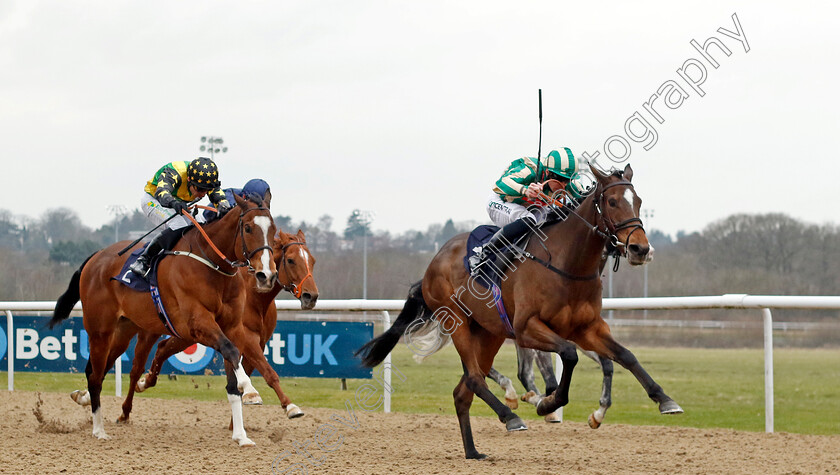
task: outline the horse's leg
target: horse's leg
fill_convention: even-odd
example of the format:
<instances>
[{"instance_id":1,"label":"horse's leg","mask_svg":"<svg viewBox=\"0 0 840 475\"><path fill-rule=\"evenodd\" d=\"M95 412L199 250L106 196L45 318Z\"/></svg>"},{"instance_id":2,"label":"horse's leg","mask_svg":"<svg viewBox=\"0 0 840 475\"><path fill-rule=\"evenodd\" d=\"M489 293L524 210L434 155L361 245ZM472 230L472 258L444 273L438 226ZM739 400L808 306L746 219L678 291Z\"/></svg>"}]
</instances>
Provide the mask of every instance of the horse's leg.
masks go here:
<instances>
[{"instance_id":1,"label":"horse's leg","mask_svg":"<svg viewBox=\"0 0 840 475\"><path fill-rule=\"evenodd\" d=\"M254 389L240 362L240 353L236 346L225 335L217 324L213 315L208 312L199 310L198 314L194 313L191 322L191 335L199 343L213 348L221 354L225 361L227 380L226 390L231 408L233 423L233 431L232 438L241 446L255 446L254 442L247 437L244 426L242 408L242 390Z\"/></svg>"},{"instance_id":2,"label":"horse's leg","mask_svg":"<svg viewBox=\"0 0 840 475\"><path fill-rule=\"evenodd\" d=\"M489 389L485 380L485 376L492 366L493 360L505 338L496 336L479 327L475 328L458 327L466 330L453 332L453 341L461 357L466 375L465 383L472 392L490 406L505 425L508 431L526 430L527 426L511 409L500 401Z\"/></svg>"},{"instance_id":3,"label":"horse's leg","mask_svg":"<svg viewBox=\"0 0 840 475\"><path fill-rule=\"evenodd\" d=\"M544 351L533 350L536 364L544 380L546 387L545 394L551 394L556 391L558 386L555 375L552 360L552 354ZM546 422L557 423L563 422L562 421L561 409L558 409L553 412L545 415Z\"/></svg>"},{"instance_id":4,"label":"horse's leg","mask_svg":"<svg viewBox=\"0 0 840 475\"><path fill-rule=\"evenodd\" d=\"M90 348L90 353L88 363L86 367L86 373L88 384L88 392L90 399L93 424L92 435L99 439L109 439L104 427L104 422L101 410L101 400L100 400L102 385L104 379L110 347L109 346L111 331L104 330L95 332L88 331Z\"/></svg>"},{"instance_id":5,"label":"horse's leg","mask_svg":"<svg viewBox=\"0 0 840 475\"><path fill-rule=\"evenodd\" d=\"M537 406L537 414L543 416L552 413L568 403L568 393L572 374L578 359L576 348L573 344L561 338L536 317L527 320L524 329L517 334L517 344L523 347L550 352L558 352L563 363L563 370L559 384L554 392L541 399Z\"/></svg>"},{"instance_id":6,"label":"horse's leg","mask_svg":"<svg viewBox=\"0 0 840 475\"><path fill-rule=\"evenodd\" d=\"M605 416L607 410L611 405L611 387L613 372L613 362L609 359L599 355L593 351L582 350L586 356L590 357L598 363L603 373L602 391L599 403L599 408L588 417L589 426L594 429L598 428L601 424Z\"/></svg>"},{"instance_id":7,"label":"horse's leg","mask_svg":"<svg viewBox=\"0 0 840 475\"><path fill-rule=\"evenodd\" d=\"M465 373L453 391L453 396L461 433L465 454L465 458L481 460L487 458L486 454L479 453L475 446L470 423L469 411L474 395L473 391L469 389L466 383L468 375Z\"/></svg>"},{"instance_id":8,"label":"horse's leg","mask_svg":"<svg viewBox=\"0 0 840 475\"><path fill-rule=\"evenodd\" d=\"M193 344L188 341L179 338L171 337L163 340L159 343L151 365L148 372L139 379L136 384L136 392L142 392L155 386L163 364L168 358L188 348Z\"/></svg>"},{"instance_id":9,"label":"horse's leg","mask_svg":"<svg viewBox=\"0 0 840 475\"><path fill-rule=\"evenodd\" d=\"M523 348L518 345L515 345L517 354L517 376L518 378L525 388L527 393L533 393L539 396L540 394L536 386L533 371L533 364L536 351L529 348Z\"/></svg>"},{"instance_id":10,"label":"horse's leg","mask_svg":"<svg viewBox=\"0 0 840 475\"><path fill-rule=\"evenodd\" d=\"M671 398L665 394L661 386L656 383L644 369L632 353L614 340L610 333L608 325L602 321L600 325L594 326L584 333L580 340L583 350L592 350L599 354L617 362L632 373L644 388L650 399L657 403L661 414L677 414L683 412L682 408Z\"/></svg>"},{"instance_id":11,"label":"horse's leg","mask_svg":"<svg viewBox=\"0 0 840 475\"><path fill-rule=\"evenodd\" d=\"M488 373L488 377L490 378L502 387L505 391L505 404L512 409L518 409L518 400L516 391L510 379L498 372L495 368L492 367Z\"/></svg>"},{"instance_id":12,"label":"horse's leg","mask_svg":"<svg viewBox=\"0 0 840 475\"><path fill-rule=\"evenodd\" d=\"M247 329L243 326L239 326L234 330L230 332L230 336L242 353L245 361L246 360L258 370L268 385L275 391L289 419L300 417L304 415L303 411L296 405L292 403L290 398L284 393L280 385L279 377L276 372L266 360L264 353L260 344L260 335ZM248 396L247 391L242 400L245 400ZM248 374L243 368L243 374ZM258 393L255 397L259 398Z\"/></svg>"},{"instance_id":13,"label":"horse's leg","mask_svg":"<svg viewBox=\"0 0 840 475\"><path fill-rule=\"evenodd\" d=\"M138 333L138 336L134 351L134 357L132 367L130 374L130 382L127 395L122 406L122 413L117 420L118 423L128 423L133 406L133 399L139 380L145 369L145 364L152 347L160 335L149 333L143 331Z\"/></svg>"},{"instance_id":14,"label":"horse's leg","mask_svg":"<svg viewBox=\"0 0 840 475\"><path fill-rule=\"evenodd\" d=\"M115 331L110 341L111 341L106 362L105 374L113 367L117 357L121 356L130 344L131 339L137 331L137 327L129 320L125 318L121 318ZM87 390L76 390L71 393L70 397L78 404L82 406L86 406L91 404L90 395Z\"/></svg>"}]
</instances>

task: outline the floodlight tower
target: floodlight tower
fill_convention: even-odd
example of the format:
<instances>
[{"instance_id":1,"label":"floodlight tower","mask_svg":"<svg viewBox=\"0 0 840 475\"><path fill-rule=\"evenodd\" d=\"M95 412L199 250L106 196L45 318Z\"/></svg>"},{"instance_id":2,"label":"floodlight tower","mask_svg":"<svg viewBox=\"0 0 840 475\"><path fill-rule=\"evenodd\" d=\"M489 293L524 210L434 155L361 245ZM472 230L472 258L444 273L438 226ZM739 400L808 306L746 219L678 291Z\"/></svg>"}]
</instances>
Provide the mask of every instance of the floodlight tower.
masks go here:
<instances>
[{"instance_id":1,"label":"floodlight tower","mask_svg":"<svg viewBox=\"0 0 840 475\"><path fill-rule=\"evenodd\" d=\"M224 142L222 137L206 136L201 136L201 142L200 151L204 152L207 151L210 153L210 158L215 161L215 153L225 153L228 151L228 147L222 145Z\"/></svg>"}]
</instances>

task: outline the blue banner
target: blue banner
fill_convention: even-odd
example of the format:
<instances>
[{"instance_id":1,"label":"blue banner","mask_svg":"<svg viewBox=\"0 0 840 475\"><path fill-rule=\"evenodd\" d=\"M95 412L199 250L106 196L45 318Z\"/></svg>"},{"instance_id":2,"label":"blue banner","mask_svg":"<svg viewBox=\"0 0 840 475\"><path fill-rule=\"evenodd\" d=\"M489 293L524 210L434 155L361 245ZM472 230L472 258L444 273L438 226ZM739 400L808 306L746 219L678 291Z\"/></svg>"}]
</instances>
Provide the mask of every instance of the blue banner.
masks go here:
<instances>
[{"instance_id":1,"label":"blue banner","mask_svg":"<svg viewBox=\"0 0 840 475\"><path fill-rule=\"evenodd\" d=\"M280 377L308 377L372 379L372 369L362 367L352 353L373 337L373 324L369 322L334 322L278 321L274 333L264 349L266 358ZM67 319L61 326L51 330L46 327L48 317L14 316L14 336L8 334L5 320L0 321L0 370L7 367L7 347L14 343L14 371L61 372L84 372L89 354L89 347L87 334L79 317ZM194 345L185 351L169 358L162 368L162 374L222 374L224 366L222 357L212 349L199 345ZM126 353L122 355L123 373L128 374L133 359L135 342L133 339ZM146 367L150 366L156 347L151 352Z\"/></svg>"}]
</instances>

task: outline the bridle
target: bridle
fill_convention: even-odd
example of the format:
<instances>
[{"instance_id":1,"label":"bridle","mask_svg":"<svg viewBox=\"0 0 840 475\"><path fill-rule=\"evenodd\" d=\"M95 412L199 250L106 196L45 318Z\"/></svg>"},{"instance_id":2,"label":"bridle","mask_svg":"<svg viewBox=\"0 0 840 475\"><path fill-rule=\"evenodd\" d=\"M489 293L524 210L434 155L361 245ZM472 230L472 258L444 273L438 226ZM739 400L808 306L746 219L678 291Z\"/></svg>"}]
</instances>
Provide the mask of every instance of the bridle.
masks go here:
<instances>
[{"instance_id":1,"label":"bridle","mask_svg":"<svg viewBox=\"0 0 840 475\"><path fill-rule=\"evenodd\" d=\"M270 209L261 205L261 203L255 208L251 208L240 212L238 220L237 229L242 245L242 255L245 260L239 259L233 261L227 258L215 245L199 223L188 213L183 213L194 225L210 246L212 250L232 268L246 268L250 274L254 274L256 271L249 261L258 251L267 250L273 257L273 248L268 245L261 246L253 250L249 250L245 242L243 217L248 213L252 211L267 211ZM214 264L210 261L191 254L180 251L170 251L175 255L184 255L196 258L210 267L226 275L233 275L222 272L219 266ZM213 210L216 209L197 205L197 207Z\"/></svg>"},{"instance_id":2,"label":"bridle","mask_svg":"<svg viewBox=\"0 0 840 475\"><path fill-rule=\"evenodd\" d=\"M606 198L604 192L611 187L620 186L626 186L633 189L633 184L625 180L606 185L600 188L594 204L597 213L605 229L602 231L599 225L595 231L607 240L607 251L608 255L617 256L625 256L629 245L629 241L633 233L641 229L644 233L643 222L639 217L632 217L615 224L613 221L603 210ZM624 242L618 240L617 234L620 230L631 228Z\"/></svg>"},{"instance_id":3,"label":"bridle","mask_svg":"<svg viewBox=\"0 0 840 475\"><path fill-rule=\"evenodd\" d=\"M622 180L602 186L599 184L596 191L597 195L593 197L595 210L597 214L596 221L594 225L578 213L576 209L568 207L563 207L564 210L580 219L588 228L606 241L606 247L607 255L618 257L626 255L629 240L633 233L640 229L644 231L642 220L637 217L629 218L618 223L614 223L612 219L603 211L606 198L604 193L607 189L618 186L627 186L633 188L632 183L619 176ZM523 249L518 249L524 256L533 260L559 275L570 280L581 281L593 280L599 277L599 271L592 275L582 276L568 273L556 267L551 264L551 254L543 243L539 240L539 244L549 253L549 259L545 260L537 257ZM624 242L619 241L617 234L620 230L632 228ZM613 271L617 271L620 260L616 258ZM553 224L560 221L547 222Z\"/></svg>"},{"instance_id":4,"label":"bridle","mask_svg":"<svg viewBox=\"0 0 840 475\"><path fill-rule=\"evenodd\" d=\"M297 284L293 283L287 283L283 284L283 290L292 293L299 300L303 291L302 284L308 279L314 279L311 268L309 267L308 260L304 259L306 267L307 273ZM290 276L286 257L286 251L292 246L299 245L303 246L306 243L298 241L293 241L286 244L281 248L284 273L288 279Z\"/></svg>"}]
</instances>

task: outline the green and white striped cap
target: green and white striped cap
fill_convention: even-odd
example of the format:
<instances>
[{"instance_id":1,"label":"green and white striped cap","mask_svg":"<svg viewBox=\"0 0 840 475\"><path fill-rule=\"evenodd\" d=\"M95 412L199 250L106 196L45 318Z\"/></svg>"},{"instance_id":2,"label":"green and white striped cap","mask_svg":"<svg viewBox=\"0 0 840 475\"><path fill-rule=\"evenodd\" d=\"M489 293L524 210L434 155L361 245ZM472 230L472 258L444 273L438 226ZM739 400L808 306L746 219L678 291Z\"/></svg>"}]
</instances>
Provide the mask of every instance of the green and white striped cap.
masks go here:
<instances>
[{"instance_id":1,"label":"green and white striped cap","mask_svg":"<svg viewBox=\"0 0 840 475\"><path fill-rule=\"evenodd\" d=\"M570 149L563 147L562 152L554 149L550 152L541 160L541 164L545 166L547 170L570 180L574 174L578 172L578 163Z\"/></svg>"}]
</instances>

